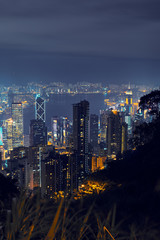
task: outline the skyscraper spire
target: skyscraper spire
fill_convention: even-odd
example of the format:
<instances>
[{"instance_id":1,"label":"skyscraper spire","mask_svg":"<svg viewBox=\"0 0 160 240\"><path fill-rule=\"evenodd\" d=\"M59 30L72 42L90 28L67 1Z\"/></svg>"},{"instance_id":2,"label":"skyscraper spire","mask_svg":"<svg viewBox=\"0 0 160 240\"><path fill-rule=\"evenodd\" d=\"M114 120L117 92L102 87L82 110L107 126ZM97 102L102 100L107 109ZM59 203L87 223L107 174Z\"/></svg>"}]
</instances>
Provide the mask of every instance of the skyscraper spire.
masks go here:
<instances>
[{"instance_id":1,"label":"skyscraper spire","mask_svg":"<svg viewBox=\"0 0 160 240\"><path fill-rule=\"evenodd\" d=\"M129 83L128 89L130 90L131 89L130 82Z\"/></svg>"}]
</instances>

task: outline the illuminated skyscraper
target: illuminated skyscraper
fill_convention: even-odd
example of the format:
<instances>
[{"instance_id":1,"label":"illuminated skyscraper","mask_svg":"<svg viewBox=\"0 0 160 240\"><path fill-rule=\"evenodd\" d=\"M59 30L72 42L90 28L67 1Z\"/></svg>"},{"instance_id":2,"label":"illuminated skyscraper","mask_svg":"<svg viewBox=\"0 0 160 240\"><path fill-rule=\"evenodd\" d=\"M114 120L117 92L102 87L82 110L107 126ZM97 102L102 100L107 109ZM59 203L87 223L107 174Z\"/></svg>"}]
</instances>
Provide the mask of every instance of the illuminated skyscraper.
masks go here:
<instances>
[{"instance_id":1,"label":"illuminated skyscraper","mask_svg":"<svg viewBox=\"0 0 160 240\"><path fill-rule=\"evenodd\" d=\"M13 122L12 129L12 144L13 148L20 147L18 146L23 146L23 111L22 104L20 103L12 103L12 118Z\"/></svg>"},{"instance_id":2,"label":"illuminated skyscraper","mask_svg":"<svg viewBox=\"0 0 160 240\"><path fill-rule=\"evenodd\" d=\"M53 140L53 145L56 146L65 146L67 144L68 128L68 118L66 117L62 117L54 116L53 118L52 116L51 123L52 132Z\"/></svg>"},{"instance_id":3,"label":"illuminated skyscraper","mask_svg":"<svg viewBox=\"0 0 160 240\"><path fill-rule=\"evenodd\" d=\"M45 114L46 116L45 101L45 100L39 96L36 98L35 107L35 119L38 120L43 120L41 121L45 122L46 118Z\"/></svg>"},{"instance_id":4,"label":"illuminated skyscraper","mask_svg":"<svg viewBox=\"0 0 160 240\"><path fill-rule=\"evenodd\" d=\"M9 150L9 151L13 149L12 144L12 129L13 121L11 117L10 119L4 120L3 121L2 126L2 130L3 140L4 148L5 150Z\"/></svg>"},{"instance_id":5,"label":"illuminated skyscraper","mask_svg":"<svg viewBox=\"0 0 160 240\"><path fill-rule=\"evenodd\" d=\"M68 156L64 155L60 155L58 154L53 150L54 151L50 152L50 155L43 160L42 161L42 170L41 179L42 185L41 191L42 195L44 195L49 198L54 198L54 196L55 192L64 191L70 190L68 188L68 180L69 180L70 183L70 179L68 179L68 172L69 171L68 166Z\"/></svg>"},{"instance_id":6,"label":"illuminated skyscraper","mask_svg":"<svg viewBox=\"0 0 160 240\"><path fill-rule=\"evenodd\" d=\"M111 159L116 159L116 155L121 152L122 130L121 124L121 120L118 112L116 111L111 111L108 118L107 135L107 142L108 158Z\"/></svg>"},{"instance_id":7,"label":"illuminated skyscraper","mask_svg":"<svg viewBox=\"0 0 160 240\"><path fill-rule=\"evenodd\" d=\"M122 155L126 150L127 152L127 147L128 133L128 125L126 123L122 123L122 130L121 145L121 151Z\"/></svg>"},{"instance_id":8,"label":"illuminated skyscraper","mask_svg":"<svg viewBox=\"0 0 160 240\"><path fill-rule=\"evenodd\" d=\"M128 136L130 136L131 138L132 132L132 119L130 115L126 115L125 118L125 123L127 124L128 128Z\"/></svg>"},{"instance_id":9,"label":"illuminated skyscraper","mask_svg":"<svg viewBox=\"0 0 160 240\"><path fill-rule=\"evenodd\" d=\"M43 145L47 145L47 129L44 122L41 120L31 120L30 123L30 146L36 146Z\"/></svg>"},{"instance_id":10,"label":"illuminated skyscraper","mask_svg":"<svg viewBox=\"0 0 160 240\"><path fill-rule=\"evenodd\" d=\"M37 147L29 147L28 156L29 163L30 163L33 168L33 188L40 187L41 185L41 162L43 147L35 146Z\"/></svg>"},{"instance_id":11,"label":"illuminated skyscraper","mask_svg":"<svg viewBox=\"0 0 160 240\"><path fill-rule=\"evenodd\" d=\"M97 153L98 151L98 115L94 114L91 114L90 117L90 143L93 149L93 153Z\"/></svg>"},{"instance_id":12,"label":"illuminated skyscraper","mask_svg":"<svg viewBox=\"0 0 160 240\"><path fill-rule=\"evenodd\" d=\"M1 160L5 160L5 151L4 150L3 138L2 138L2 127L0 127L0 162ZM2 166L0 166L0 171ZM1 164L0 164L1 165Z\"/></svg>"},{"instance_id":13,"label":"illuminated skyscraper","mask_svg":"<svg viewBox=\"0 0 160 240\"><path fill-rule=\"evenodd\" d=\"M126 92L126 97L125 101L126 107L126 114L131 115L133 112L133 106L132 108L133 101L132 90L130 88L130 84L129 87L127 91Z\"/></svg>"},{"instance_id":14,"label":"illuminated skyscraper","mask_svg":"<svg viewBox=\"0 0 160 240\"><path fill-rule=\"evenodd\" d=\"M89 102L85 100L73 105L73 145L76 156L75 159L76 159L76 163L73 165L76 167L75 172L77 175L77 180L78 186L75 187L77 187L81 184L83 180L89 171L88 164L88 133L89 113Z\"/></svg>"},{"instance_id":15,"label":"illuminated skyscraper","mask_svg":"<svg viewBox=\"0 0 160 240\"><path fill-rule=\"evenodd\" d=\"M101 142L105 143L106 146L106 140L107 129L107 125L108 113L109 115L108 111L102 110L100 110L100 142Z\"/></svg>"}]
</instances>

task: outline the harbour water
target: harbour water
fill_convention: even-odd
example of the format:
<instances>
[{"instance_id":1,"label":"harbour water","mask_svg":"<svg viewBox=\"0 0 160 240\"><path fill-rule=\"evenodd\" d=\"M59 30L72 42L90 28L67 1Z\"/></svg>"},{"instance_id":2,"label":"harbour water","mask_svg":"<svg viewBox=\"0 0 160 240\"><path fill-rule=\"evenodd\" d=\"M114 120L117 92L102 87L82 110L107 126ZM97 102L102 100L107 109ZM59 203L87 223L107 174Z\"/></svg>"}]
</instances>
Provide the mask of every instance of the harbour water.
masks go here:
<instances>
[{"instance_id":1,"label":"harbour water","mask_svg":"<svg viewBox=\"0 0 160 240\"><path fill-rule=\"evenodd\" d=\"M65 94L57 94L51 95L46 103L46 124L49 130L50 130L50 124L52 115L53 116L67 116L71 121L72 119L72 105L79 102L83 100L85 100L89 101L90 105L90 114L99 114L100 109L104 109L104 96L105 95L97 93L99 94L77 94L73 95ZM35 112L34 105L25 108L24 111L24 133L27 134L29 133L29 126L30 120L35 118Z\"/></svg>"}]
</instances>

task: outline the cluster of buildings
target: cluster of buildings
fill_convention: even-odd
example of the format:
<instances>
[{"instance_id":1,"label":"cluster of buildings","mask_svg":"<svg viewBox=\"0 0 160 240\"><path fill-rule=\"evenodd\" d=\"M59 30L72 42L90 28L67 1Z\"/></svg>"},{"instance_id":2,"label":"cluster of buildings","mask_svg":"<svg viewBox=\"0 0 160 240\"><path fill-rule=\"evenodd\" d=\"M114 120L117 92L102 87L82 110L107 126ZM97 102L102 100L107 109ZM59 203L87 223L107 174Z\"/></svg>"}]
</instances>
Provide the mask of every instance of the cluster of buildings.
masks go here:
<instances>
[{"instance_id":1,"label":"cluster of buildings","mask_svg":"<svg viewBox=\"0 0 160 240\"><path fill-rule=\"evenodd\" d=\"M29 142L25 141L23 127L23 107L22 103L17 103L13 102L11 105L11 118L1 121L0 134L1 134L0 151L0 162L1 172L12 178L17 180L17 186L20 188L24 188L29 191L33 191L40 187L42 195L52 198L54 193L67 191L70 192L70 178L69 155L68 153L64 153L65 146L67 146L67 133L68 122L66 117L53 117L51 121L52 125L51 141L49 138L45 121L46 119L46 113L45 100L38 95L35 100L35 119L30 119L29 134Z\"/></svg>"},{"instance_id":2,"label":"cluster of buildings","mask_svg":"<svg viewBox=\"0 0 160 240\"><path fill-rule=\"evenodd\" d=\"M17 180L17 187L24 188L30 191L34 191L39 188L43 197L54 198L55 194L63 195L72 193L80 188L83 184L84 179L92 172L105 168L107 165L107 161L117 160L117 156L122 156L130 147L128 143L132 135L134 128L149 117L143 112L138 112L138 103L133 101L133 94L130 85L123 95L124 100L114 103L114 98L111 102L108 98L109 89L105 88L104 94L105 110L100 110L100 115L90 114L90 103L85 100L79 102L73 105L73 121L71 121L65 116L53 116L51 119L51 132L47 131L46 120L46 106L44 98L39 95L36 96L35 103L35 118L30 120L29 133L29 139L24 138L23 121L26 121L23 117L23 111L24 103L15 100L10 102L11 112L10 118L1 120L0 133L0 164L1 172L12 178Z\"/></svg>"}]
</instances>

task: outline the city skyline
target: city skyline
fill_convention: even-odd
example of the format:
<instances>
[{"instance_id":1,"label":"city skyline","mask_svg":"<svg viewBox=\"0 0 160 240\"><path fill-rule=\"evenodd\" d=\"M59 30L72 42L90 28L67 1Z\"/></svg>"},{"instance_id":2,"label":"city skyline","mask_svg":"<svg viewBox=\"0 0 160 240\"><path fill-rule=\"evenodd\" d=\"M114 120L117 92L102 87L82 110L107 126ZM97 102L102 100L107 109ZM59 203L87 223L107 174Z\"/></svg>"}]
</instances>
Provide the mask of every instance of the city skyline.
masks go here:
<instances>
[{"instance_id":1,"label":"city skyline","mask_svg":"<svg viewBox=\"0 0 160 240\"><path fill-rule=\"evenodd\" d=\"M159 174L160 164L159 158L160 114L160 4L159 0L83 0L79 1L71 0L0 0L0 157L0 239L52 239L79 240L122 239L126 240L141 239L149 240L154 239L159 239L160 231L159 220L160 178Z\"/></svg>"}]
</instances>

